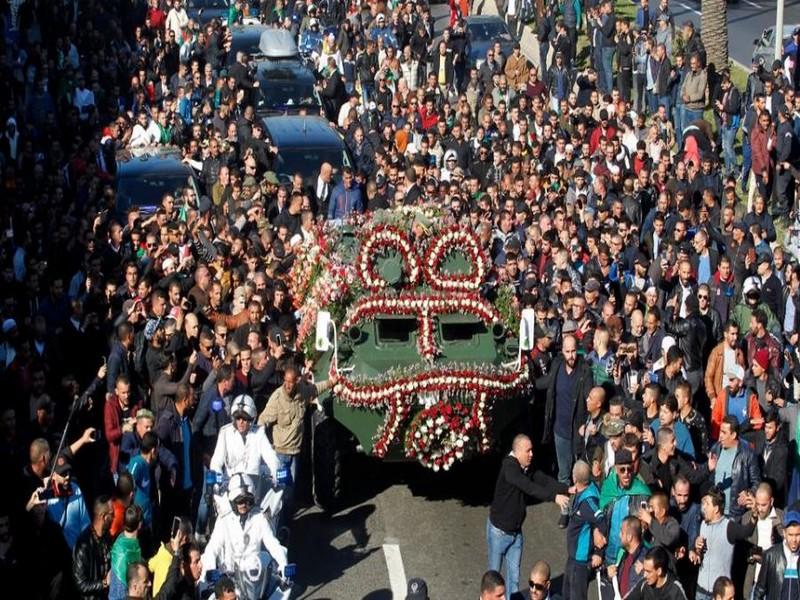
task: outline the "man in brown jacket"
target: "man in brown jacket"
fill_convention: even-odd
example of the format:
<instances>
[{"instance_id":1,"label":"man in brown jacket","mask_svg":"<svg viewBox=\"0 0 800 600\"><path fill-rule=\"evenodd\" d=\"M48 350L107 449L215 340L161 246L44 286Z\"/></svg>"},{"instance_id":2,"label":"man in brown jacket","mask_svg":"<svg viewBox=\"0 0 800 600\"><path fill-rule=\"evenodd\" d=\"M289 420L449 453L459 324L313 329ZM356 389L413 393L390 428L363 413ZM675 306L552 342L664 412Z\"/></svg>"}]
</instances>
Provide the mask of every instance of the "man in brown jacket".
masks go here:
<instances>
[{"instance_id":1,"label":"man in brown jacket","mask_svg":"<svg viewBox=\"0 0 800 600\"><path fill-rule=\"evenodd\" d=\"M724 388L727 382L723 382L723 375L727 364L733 361L744 368L745 362L743 353L738 346L739 327L734 321L728 321L724 330L723 340L711 351L706 369L704 382L707 395L711 403Z\"/></svg>"},{"instance_id":2,"label":"man in brown jacket","mask_svg":"<svg viewBox=\"0 0 800 600\"><path fill-rule=\"evenodd\" d=\"M528 62L525 56L521 52L521 47L519 43L515 43L512 54L508 58L506 62L504 71L510 88L516 92L520 91L522 86L526 85L528 81L529 71Z\"/></svg>"},{"instance_id":3,"label":"man in brown jacket","mask_svg":"<svg viewBox=\"0 0 800 600\"><path fill-rule=\"evenodd\" d=\"M281 468L290 469L292 481L295 481L298 457L302 448L305 412L310 404L316 404L317 395L331 388L335 383L335 376L320 383L310 384L300 380L300 374L295 366L288 366L285 371L283 384L273 392L258 419L258 424L272 428L273 446L277 454Z\"/></svg>"}]
</instances>

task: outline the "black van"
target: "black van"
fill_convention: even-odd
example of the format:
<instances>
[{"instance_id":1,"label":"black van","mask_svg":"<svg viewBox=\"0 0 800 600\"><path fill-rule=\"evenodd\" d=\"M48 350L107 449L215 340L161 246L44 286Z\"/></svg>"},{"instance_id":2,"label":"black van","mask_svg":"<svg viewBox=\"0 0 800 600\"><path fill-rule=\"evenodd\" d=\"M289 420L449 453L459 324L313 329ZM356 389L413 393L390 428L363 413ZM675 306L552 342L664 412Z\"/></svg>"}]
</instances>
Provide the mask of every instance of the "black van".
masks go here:
<instances>
[{"instance_id":1,"label":"black van","mask_svg":"<svg viewBox=\"0 0 800 600\"><path fill-rule=\"evenodd\" d=\"M273 169L281 181L289 182L295 173L300 173L307 184L313 182L319 172L320 166L324 161L330 163L334 170L334 177L338 180L342 167L354 165L352 159L341 135L321 116L298 116L267 117L263 118L266 135L279 150Z\"/></svg>"}]
</instances>

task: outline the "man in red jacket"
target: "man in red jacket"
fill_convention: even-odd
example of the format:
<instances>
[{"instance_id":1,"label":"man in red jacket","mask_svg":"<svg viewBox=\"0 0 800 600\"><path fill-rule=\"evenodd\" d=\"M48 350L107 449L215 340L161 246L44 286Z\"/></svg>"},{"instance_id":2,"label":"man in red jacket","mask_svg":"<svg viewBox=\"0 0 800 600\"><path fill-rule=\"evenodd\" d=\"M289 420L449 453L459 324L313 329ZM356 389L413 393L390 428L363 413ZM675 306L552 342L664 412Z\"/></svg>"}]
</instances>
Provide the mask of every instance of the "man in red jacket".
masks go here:
<instances>
[{"instance_id":1,"label":"man in red jacket","mask_svg":"<svg viewBox=\"0 0 800 600\"><path fill-rule=\"evenodd\" d=\"M758 123L751 135L752 166L750 186L748 192L748 211L751 206L753 198L756 192L766 199L771 197L772 180L771 175L774 169L774 159L776 143L776 132L768 112L763 111L759 114Z\"/></svg>"},{"instance_id":2,"label":"man in red jacket","mask_svg":"<svg viewBox=\"0 0 800 600\"><path fill-rule=\"evenodd\" d=\"M107 399L104 409L104 432L108 445L111 470L112 474L117 473L121 442L123 433L132 431L136 421L135 414L139 408L138 404L130 405L130 382L126 375L120 375L116 381L114 394Z\"/></svg>"}]
</instances>

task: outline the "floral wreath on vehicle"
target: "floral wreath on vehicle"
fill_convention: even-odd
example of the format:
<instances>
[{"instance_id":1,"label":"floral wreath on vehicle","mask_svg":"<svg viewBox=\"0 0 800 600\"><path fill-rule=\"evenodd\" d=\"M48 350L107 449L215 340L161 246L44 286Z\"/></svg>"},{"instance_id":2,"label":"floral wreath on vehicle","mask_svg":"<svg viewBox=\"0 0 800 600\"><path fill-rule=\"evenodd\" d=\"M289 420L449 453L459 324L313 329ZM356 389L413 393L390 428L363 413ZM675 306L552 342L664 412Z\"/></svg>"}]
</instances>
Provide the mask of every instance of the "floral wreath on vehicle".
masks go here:
<instances>
[{"instance_id":1,"label":"floral wreath on vehicle","mask_svg":"<svg viewBox=\"0 0 800 600\"><path fill-rule=\"evenodd\" d=\"M435 319L445 315L470 315L481 321L489 331L513 331L519 318L514 292L501 286L491 300L480 293L490 269L490 262L474 232L457 224L438 226L445 219L429 207L414 207L391 211L380 211L353 225L359 231L357 252L345 257L327 234L340 235L321 226L316 232L316 241L301 248L293 269L294 303L302 313L297 335L308 356L312 357L316 316L319 310L328 310L343 333L383 315L417 317L417 349L422 361L415 365L392 369L379 378L341 376L332 392L349 408L384 412L384 422L373 437L373 454L383 458L395 444L407 456L434 470L448 470L458 461L491 448L491 412L496 403L518 396L528 385L527 371L490 364L435 363L441 352L437 341ZM455 254L463 255L467 266L455 273L444 268Z\"/></svg>"}]
</instances>

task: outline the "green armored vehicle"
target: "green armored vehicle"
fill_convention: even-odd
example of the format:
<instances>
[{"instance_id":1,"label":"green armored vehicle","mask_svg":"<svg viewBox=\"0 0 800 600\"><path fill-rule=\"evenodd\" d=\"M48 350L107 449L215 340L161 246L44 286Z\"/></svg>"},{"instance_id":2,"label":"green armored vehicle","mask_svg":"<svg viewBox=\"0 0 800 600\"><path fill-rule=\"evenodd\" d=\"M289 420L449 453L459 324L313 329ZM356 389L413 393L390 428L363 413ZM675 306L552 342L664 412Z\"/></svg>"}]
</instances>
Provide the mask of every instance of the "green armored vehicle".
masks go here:
<instances>
[{"instance_id":1,"label":"green armored vehicle","mask_svg":"<svg viewBox=\"0 0 800 600\"><path fill-rule=\"evenodd\" d=\"M491 264L473 231L447 221L435 208L412 208L375 212L371 216L319 230L315 241L304 245L297 258L291 278L296 306L302 315L297 336L308 358L312 358L317 382L336 372L339 380L333 389L320 398L325 417L317 416L312 437L313 481L314 498L322 506L332 505L340 494L341 452L348 441L365 452L387 459L415 460L436 471L449 469L455 462L489 450L493 442L526 408L527 371L522 362L522 352L533 348L533 310L518 314L513 289L486 285Z\"/></svg>"}]
</instances>

